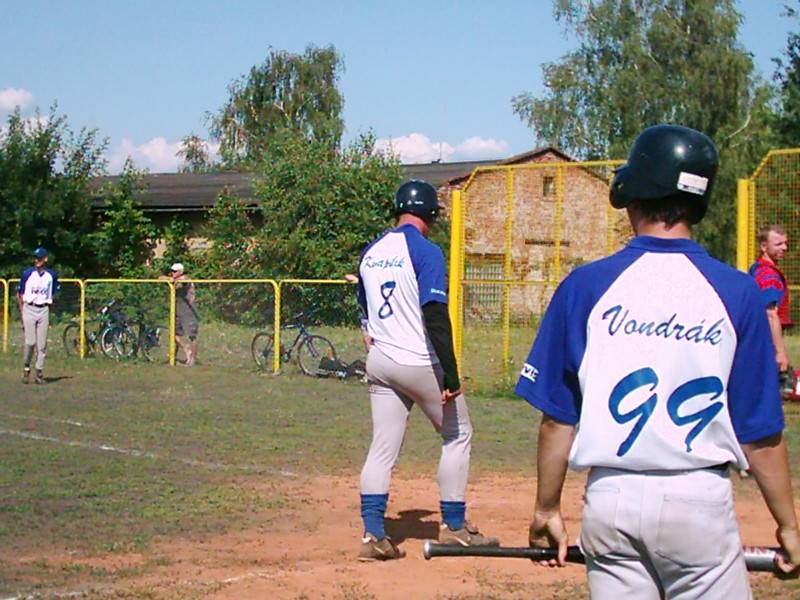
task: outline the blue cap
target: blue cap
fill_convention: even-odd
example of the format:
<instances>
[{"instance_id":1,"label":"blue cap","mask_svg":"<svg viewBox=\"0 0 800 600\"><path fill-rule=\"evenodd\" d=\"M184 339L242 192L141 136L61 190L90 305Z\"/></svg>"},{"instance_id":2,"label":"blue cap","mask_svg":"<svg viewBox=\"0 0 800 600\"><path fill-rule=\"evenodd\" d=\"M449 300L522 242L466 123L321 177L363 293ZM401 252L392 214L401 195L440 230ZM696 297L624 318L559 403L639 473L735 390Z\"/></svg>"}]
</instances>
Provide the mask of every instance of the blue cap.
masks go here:
<instances>
[{"instance_id":1,"label":"blue cap","mask_svg":"<svg viewBox=\"0 0 800 600\"><path fill-rule=\"evenodd\" d=\"M48 256L48 252L45 248L40 246L36 248L33 252L33 256L37 258L42 258Z\"/></svg>"}]
</instances>

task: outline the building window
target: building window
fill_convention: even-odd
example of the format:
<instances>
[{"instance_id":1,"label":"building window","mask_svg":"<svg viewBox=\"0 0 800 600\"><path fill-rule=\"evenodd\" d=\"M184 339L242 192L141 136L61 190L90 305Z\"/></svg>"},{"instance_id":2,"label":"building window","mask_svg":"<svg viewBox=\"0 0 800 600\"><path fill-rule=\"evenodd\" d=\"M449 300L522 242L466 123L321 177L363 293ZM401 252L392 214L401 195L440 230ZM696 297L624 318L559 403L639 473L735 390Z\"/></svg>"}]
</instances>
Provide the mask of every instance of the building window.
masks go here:
<instances>
[{"instance_id":1,"label":"building window","mask_svg":"<svg viewBox=\"0 0 800 600\"><path fill-rule=\"evenodd\" d=\"M488 321L500 320L502 313L503 285L479 282L503 280L503 270L504 254L468 254L465 258L465 279L472 282L464 284L464 308L467 319L474 319Z\"/></svg>"},{"instance_id":2,"label":"building window","mask_svg":"<svg viewBox=\"0 0 800 600\"><path fill-rule=\"evenodd\" d=\"M553 197L556 195L556 191L555 178L552 176L543 176L543 188L542 193L543 197Z\"/></svg>"}]
</instances>

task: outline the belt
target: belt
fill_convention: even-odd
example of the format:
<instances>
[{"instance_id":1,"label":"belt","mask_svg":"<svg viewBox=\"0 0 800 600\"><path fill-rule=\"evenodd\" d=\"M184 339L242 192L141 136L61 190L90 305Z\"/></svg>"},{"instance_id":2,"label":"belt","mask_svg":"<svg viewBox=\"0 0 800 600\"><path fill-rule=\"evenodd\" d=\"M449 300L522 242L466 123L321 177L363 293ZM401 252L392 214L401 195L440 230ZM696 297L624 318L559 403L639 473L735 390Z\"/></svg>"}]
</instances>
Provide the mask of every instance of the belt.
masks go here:
<instances>
[{"instance_id":1,"label":"belt","mask_svg":"<svg viewBox=\"0 0 800 600\"><path fill-rule=\"evenodd\" d=\"M31 302L29 302L25 303L31 306L40 307L38 308L49 306L49 304L38 304Z\"/></svg>"},{"instance_id":2,"label":"belt","mask_svg":"<svg viewBox=\"0 0 800 600\"><path fill-rule=\"evenodd\" d=\"M704 469L722 472L726 472L729 468L730 467L730 463L728 462L724 462L726 463L721 463L716 465L712 465L707 467Z\"/></svg>"}]
</instances>

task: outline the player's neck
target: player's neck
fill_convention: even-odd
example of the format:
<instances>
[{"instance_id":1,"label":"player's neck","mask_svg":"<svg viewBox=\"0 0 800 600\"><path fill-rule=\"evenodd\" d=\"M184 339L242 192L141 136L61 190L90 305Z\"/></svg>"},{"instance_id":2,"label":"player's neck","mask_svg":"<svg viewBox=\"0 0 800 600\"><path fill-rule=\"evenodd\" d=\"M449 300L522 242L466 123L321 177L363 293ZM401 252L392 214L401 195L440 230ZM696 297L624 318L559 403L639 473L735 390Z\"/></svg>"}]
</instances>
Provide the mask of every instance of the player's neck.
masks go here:
<instances>
[{"instance_id":1,"label":"player's neck","mask_svg":"<svg viewBox=\"0 0 800 600\"><path fill-rule=\"evenodd\" d=\"M770 264L777 265L777 262L770 257L767 253L762 253L761 258L762 262L765 262Z\"/></svg>"},{"instance_id":2,"label":"player's neck","mask_svg":"<svg viewBox=\"0 0 800 600\"><path fill-rule=\"evenodd\" d=\"M645 222L637 225L634 229L637 235L641 235L669 239L691 239L691 229L687 224L680 222L674 225L670 226L662 222L656 223Z\"/></svg>"},{"instance_id":3,"label":"player's neck","mask_svg":"<svg viewBox=\"0 0 800 600\"><path fill-rule=\"evenodd\" d=\"M400 215L397 221L397 227L408 224L413 226L420 231L423 235L427 237L429 230L428 224L421 218L409 213L405 213Z\"/></svg>"}]
</instances>

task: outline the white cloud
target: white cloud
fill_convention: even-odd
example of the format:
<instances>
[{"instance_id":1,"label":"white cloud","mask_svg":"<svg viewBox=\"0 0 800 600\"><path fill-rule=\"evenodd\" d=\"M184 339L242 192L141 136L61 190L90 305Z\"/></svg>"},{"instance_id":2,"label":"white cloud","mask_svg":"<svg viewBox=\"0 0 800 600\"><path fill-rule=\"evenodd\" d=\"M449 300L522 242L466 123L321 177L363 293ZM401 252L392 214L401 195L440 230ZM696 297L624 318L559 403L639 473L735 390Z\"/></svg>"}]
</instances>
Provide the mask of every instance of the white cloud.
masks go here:
<instances>
[{"instance_id":1,"label":"white cloud","mask_svg":"<svg viewBox=\"0 0 800 600\"><path fill-rule=\"evenodd\" d=\"M398 156L402 163L417 163L428 162L441 158L444 162L454 153L454 149L448 142L434 142L424 134L418 133L412 133L406 136L380 139L376 141L376 150L383 152L388 152Z\"/></svg>"},{"instance_id":2,"label":"white cloud","mask_svg":"<svg viewBox=\"0 0 800 600\"><path fill-rule=\"evenodd\" d=\"M169 142L162 135L139 145L135 144L130 138L123 138L121 142L110 150L108 158L108 168L110 173L115 174L121 172L126 160L130 157L138 169L147 169L153 173L176 172L183 161L176 155L182 146L181 141ZM219 143L206 142L210 160L215 161L219 158Z\"/></svg>"},{"instance_id":3,"label":"white cloud","mask_svg":"<svg viewBox=\"0 0 800 600\"><path fill-rule=\"evenodd\" d=\"M445 141L434 141L422 133L411 133L411 134L394 138L382 138L376 141L376 150L383 152L390 152L398 156L403 163L422 163L440 159L444 162L459 160L474 160L496 158L503 158L509 154L509 144L504 140L498 140L476 136L469 137L455 146Z\"/></svg>"},{"instance_id":4,"label":"white cloud","mask_svg":"<svg viewBox=\"0 0 800 600\"><path fill-rule=\"evenodd\" d=\"M492 138L482 138L478 136L473 136L465 140L456 147L456 153L459 158L469 160L492 159L506 157L509 153L509 144L504 140L496 140Z\"/></svg>"},{"instance_id":5,"label":"white cloud","mask_svg":"<svg viewBox=\"0 0 800 600\"><path fill-rule=\"evenodd\" d=\"M131 158L139 169L147 169L154 173L165 172L175 172L181 160L176 155L180 147L180 141L170 143L163 137L159 136L139 145L135 145L131 139L123 138L121 142L111 150L108 159L108 165L110 173L119 173L122 169L127 158Z\"/></svg>"},{"instance_id":6,"label":"white cloud","mask_svg":"<svg viewBox=\"0 0 800 600\"><path fill-rule=\"evenodd\" d=\"M24 110L33 102L33 94L25 89L19 88L5 88L0 91L0 113L10 113L14 111L17 106L20 110Z\"/></svg>"}]
</instances>

